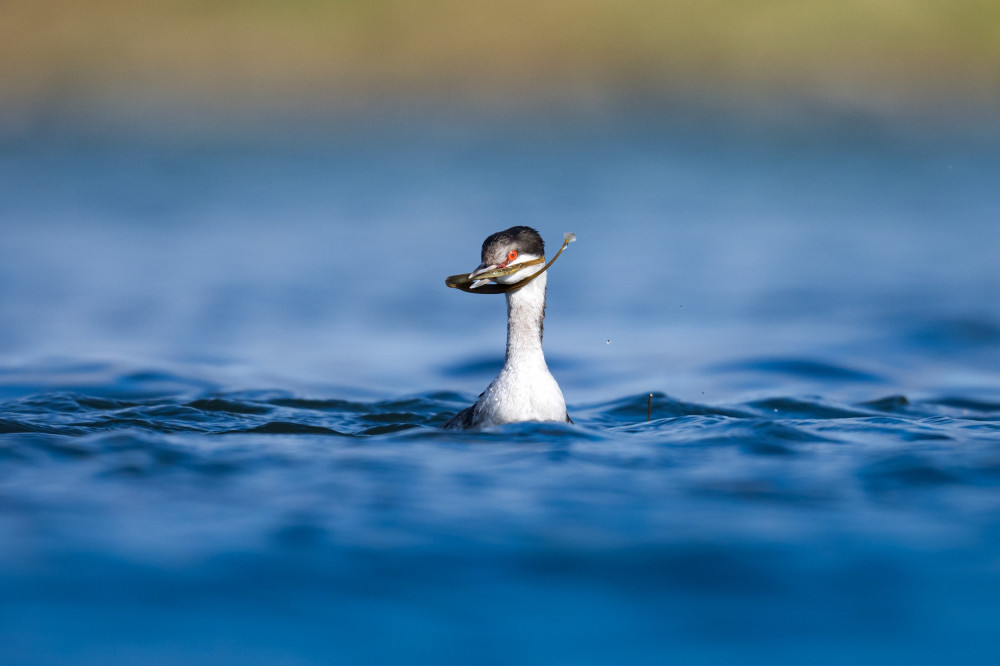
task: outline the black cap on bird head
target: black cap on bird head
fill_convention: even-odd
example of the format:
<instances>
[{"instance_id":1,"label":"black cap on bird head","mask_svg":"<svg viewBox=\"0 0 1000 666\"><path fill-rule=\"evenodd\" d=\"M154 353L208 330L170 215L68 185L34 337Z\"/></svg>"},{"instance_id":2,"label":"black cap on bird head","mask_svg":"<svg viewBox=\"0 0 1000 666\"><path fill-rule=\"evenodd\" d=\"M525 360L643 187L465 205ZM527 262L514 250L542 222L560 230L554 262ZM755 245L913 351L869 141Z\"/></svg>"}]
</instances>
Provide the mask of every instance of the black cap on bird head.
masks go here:
<instances>
[{"instance_id":1,"label":"black cap on bird head","mask_svg":"<svg viewBox=\"0 0 1000 666\"><path fill-rule=\"evenodd\" d=\"M515 249L520 254L530 254L540 257L545 255L544 241L536 229L526 226L515 226L506 230L494 233L485 239L482 246L481 257L482 265L499 264L503 263L511 249Z\"/></svg>"}]
</instances>

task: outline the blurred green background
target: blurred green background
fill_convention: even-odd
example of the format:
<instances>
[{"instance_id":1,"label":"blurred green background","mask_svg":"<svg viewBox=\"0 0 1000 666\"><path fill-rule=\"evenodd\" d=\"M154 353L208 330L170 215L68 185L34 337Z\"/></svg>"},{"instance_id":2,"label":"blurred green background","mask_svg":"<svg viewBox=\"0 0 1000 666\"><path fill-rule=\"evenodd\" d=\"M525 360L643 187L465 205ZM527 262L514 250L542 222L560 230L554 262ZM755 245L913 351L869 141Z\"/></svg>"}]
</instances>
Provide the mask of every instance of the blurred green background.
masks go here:
<instances>
[{"instance_id":1,"label":"blurred green background","mask_svg":"<svg viewBox=\"0 0 1000 666\"><path fill-rule=\"evenodd\" d=\"M184 117L231 122L288 113L366 112L417 105L498 112L561 107L606 114L625 104L689 104L807 112L825 108L917 119L989 118L1000 105L1000 2L993 0L818 0L793 2L770 0L574 0L488 2L481 0L329 0L153 0L5 0L0 6L0 121L16 127L61 110L98 117Z\"/></svg>"}]
</instances>

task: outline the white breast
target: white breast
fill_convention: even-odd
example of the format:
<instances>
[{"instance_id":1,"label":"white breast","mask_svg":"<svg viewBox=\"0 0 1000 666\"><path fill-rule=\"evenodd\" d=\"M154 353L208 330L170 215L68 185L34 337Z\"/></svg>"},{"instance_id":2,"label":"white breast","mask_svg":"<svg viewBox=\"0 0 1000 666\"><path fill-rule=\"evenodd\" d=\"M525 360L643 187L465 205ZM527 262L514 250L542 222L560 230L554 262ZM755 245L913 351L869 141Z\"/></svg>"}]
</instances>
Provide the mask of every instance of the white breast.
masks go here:
<instances>
[{"instance_id":1,"label":"white breast","mask_svg":"<svg viewBox=\"0 0 1000 666\"><path fill-rule=\"evenodd\" d=\"M542 360L542 364L506 364L499 374L487 388L476 405L476 422L479 427L522 421L567 421L567 411L563 395L556 381Z\"/></svg>"}]
</instances>

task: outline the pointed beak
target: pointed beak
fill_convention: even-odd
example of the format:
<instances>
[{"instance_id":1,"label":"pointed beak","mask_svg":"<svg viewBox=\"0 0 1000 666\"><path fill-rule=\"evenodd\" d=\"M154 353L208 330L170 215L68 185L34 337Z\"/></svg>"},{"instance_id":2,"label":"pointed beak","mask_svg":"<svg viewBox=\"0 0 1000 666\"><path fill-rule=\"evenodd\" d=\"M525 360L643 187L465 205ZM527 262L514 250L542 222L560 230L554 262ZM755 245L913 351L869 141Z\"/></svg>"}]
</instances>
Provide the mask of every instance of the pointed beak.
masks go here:
<instances>
[{"instance_id":1,"label":"pointed beak","mask_svg":"<svg viewBox=\"0 0 1000 666\"><path fill-rule=\"evenodd\" d=\"M452 276L446 279L446 285L470 291L491 283L497 278L513 274L530 263L523 263L510 266L503 264L490 264L482 263L472 272L467 275L463 274Z\"/></svg>"},{"instance_id":2,"label":"pointed beak","mask_svg":"<svg viewBox=\"0 0 1000 666\"><path fill-rule=\"evenodd\" d=\"M454 275L446 278L446 284L451 287L458 288L467 291L471 291L491 283L493 278L503 275L507 273L499 264L488 264L482 263L474 271L468 274L464 274Z\"/></svg>"},{"instance_id":3,"label":"pointed beak","mask_svg":"<svg viewBox=\"0 0 1000 666\"><path fill-rule=\"evenodd\" d=\"M489 264L481 263L474 271L469 274L469 279L478 278L488 279L490 277L496 277L491 273L502 267L498 264ZM497 274L503 274L501 272Z\"/></svg>"},{"instance_id":4,"label":"pointed beak","mask_svg":"<svg viewBox=\"0 0 1000 666\"><path fill-rule=\"evenodd\" d=\"M473 272L469 274L468 278L474 281L469 286L470 289L474 289L483 285L490 283L491 279L505 274L498 264L488 264L482 263Z\"/></svg>"}]
</instances>

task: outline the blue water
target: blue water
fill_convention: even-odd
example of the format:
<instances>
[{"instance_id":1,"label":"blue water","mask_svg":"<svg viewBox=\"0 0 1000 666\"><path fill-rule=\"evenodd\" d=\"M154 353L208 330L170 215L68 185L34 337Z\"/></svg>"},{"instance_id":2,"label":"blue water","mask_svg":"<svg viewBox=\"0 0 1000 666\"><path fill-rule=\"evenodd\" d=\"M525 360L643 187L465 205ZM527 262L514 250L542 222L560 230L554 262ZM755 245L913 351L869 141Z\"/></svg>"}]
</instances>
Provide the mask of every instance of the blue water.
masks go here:
<instances>
[{"instance_id":1,"label":"blue water","mask_svg":"<svg viewBox=\"0 0 1000 666\"><path fill-rule=\"evenodd\" d=\"M993 663L1000 629L1000 228L1000 138L982 129L920 131L862 118L817 118L803 123L676 112L573 121L549 118L380 120L246 128L41 125L0 139L0 662L5 664L648 663ZM444 288L443 277L475 266L483 237L514 224L536 225L554 251L566 230L579 236L551 271L544 345L576 424L515 424L479 433L444 432L439 427L483 389L503 359L504 303Z\"/></svg>"}]
</instances>

